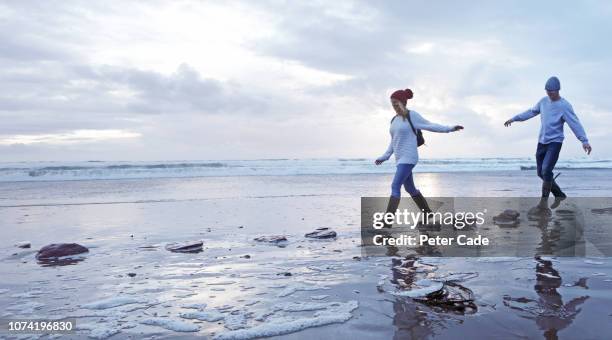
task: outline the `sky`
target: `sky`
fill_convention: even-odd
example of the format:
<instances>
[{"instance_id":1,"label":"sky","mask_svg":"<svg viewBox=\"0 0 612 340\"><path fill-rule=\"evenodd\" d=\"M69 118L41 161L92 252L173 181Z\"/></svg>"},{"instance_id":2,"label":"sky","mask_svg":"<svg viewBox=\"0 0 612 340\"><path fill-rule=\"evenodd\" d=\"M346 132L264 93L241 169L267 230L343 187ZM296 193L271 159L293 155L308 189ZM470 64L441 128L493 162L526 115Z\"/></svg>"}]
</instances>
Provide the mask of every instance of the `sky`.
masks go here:
<instances>
[{"instance_id":1,"label":"sky","mask_svg":"<svg viewBox=\"0 0 612 340\"><path fill-rule=\"evenodd\" d=\"M502 122L534 105L544 94L544 83L552 74L561 78L561 95L573 105L590 138L594 158L612 158L611 117L612 44L606 43L612 35L612 3L604 1L559 2L555 1L275 1L0 1L0 161L167 160L358 157L375 159L384 152L389 142L389 122L394 113L388 98L395 89L412 88L415 97L407 105L430 121L448 125L463 124L465 131L451 134L425 133L427 146L419 149L422 158L479 157L532 157L537 143L539 117L504 128ZM561 157L584 157L580 144L566 125L566 138Z\"/></svg>"}]
</instances>

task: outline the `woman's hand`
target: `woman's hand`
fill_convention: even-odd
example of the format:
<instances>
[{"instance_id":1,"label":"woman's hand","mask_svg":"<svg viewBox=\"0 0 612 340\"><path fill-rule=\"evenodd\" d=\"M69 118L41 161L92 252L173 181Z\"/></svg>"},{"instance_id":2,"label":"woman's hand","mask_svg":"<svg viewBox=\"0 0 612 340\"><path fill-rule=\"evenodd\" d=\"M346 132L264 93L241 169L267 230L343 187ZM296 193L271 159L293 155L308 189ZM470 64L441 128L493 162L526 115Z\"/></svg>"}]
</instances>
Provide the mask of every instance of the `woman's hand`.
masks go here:
<instances>
[{"instance_id":1,"label":"woman's hand","mask_svg":"<svg viewBox=\"0 0 612 340\"><path fill-rule=\"evenodd\" d=\"M507 120L505 123L504 121L504 126L507 127L512 126L510 125L514 122L512 121L514 120L511 119Z\"/></svg>"},{"instance_id":2,"label":"woman's hand","mask_svg":"<svg viewBox=\"0 0 612 340\"><path fill-rule=\"evenodd\" d=\"M385 160L381 160L377 159L376 161L375 159L375 164L378 165L382 164L384 161Z\"/></svg>"},{"instance_id":3,"label":"woman's hand","mask_svg":"<svg viewBox=\"0 0 612 340\"><path fill-rule=\"evenodd\" d=\"M592 148L590 144L588 143L583 143L583 148L584 150L589 156L592 151Z\"/></svg>"},{"instance_id":4,"label":"woman's hand","mask_svg":"<svg viewBox=\"0 0 612 340\"><path fill-rule=\"evenodd\" d=\"M465 129L464 128L464 127L460 125L455 125L457 126L454 126L452 131L455 132L461 130Z\"/></svg>"}]
</instances>

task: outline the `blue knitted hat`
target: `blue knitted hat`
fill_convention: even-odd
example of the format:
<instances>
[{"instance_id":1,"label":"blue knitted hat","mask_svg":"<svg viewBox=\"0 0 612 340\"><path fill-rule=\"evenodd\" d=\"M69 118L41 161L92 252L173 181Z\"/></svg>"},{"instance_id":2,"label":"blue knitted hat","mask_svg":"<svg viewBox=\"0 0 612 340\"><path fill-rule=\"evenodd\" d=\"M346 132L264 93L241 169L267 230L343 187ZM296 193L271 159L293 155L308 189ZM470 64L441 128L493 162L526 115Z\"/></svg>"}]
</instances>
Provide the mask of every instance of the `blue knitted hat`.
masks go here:
<instances>
[{"instance_id":1,"label":"blue knitted hat","mask_svg":"<svg viewBox=\"0 0 612 340\"><path fill-rule=\"evenodd\" d=\"M559 91L561 87L560 84L560 82L558 78L554 76L551 76L547 81L545 85L545 90L550 91Z\"/></svg>"}]
</instances>

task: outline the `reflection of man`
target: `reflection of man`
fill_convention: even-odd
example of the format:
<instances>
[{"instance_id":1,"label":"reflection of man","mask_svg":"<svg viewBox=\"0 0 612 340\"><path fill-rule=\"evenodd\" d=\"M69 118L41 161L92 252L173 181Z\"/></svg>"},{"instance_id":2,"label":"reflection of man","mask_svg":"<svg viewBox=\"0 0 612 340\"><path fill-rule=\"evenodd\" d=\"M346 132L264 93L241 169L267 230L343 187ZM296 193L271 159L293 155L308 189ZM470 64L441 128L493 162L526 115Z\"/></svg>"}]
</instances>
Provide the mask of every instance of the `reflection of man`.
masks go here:
<instances>
[{"instance_id":1,"label":"reflection of man","mask_svg":"<svg viewBox=\"0 0 612 340\"><path fill-rule=\"evenodd\" d=\"M587 154L590 154L592 149L590 145L584 129L581 124L570 103L559 95L560 87L560 80L556 77L552 77L546 82L545 87L547 97L542 98L534 107L506 121L504 126L509 126L514 122L527 120L540 114L541 119L541 125L538 144L536 153L537 169L537 175L543 180L542 189L542 198L548 198L551 191L556 198L565 198L566 196L554 180L553 173L554 168L558 159L564 137L563 128L566 121L575 135L582 143L583 148Z\"/></svg>"},{"instance_id":2,"label":"reflection of man","mask_svg":"<svg viewBox=\"0 0 612 340\"><path fill-rule=\"evenodd\" d=\"M538 295L538 299L534 300L526 298L518 298L504 297L504 304L512 308L529 312L535 316L532 318L542 331L545 339L558 339L557 333L569 326L580 311L579 306L590 297L584 296L575 298L564 305L561 294L556 290L561 286L562 280L558 271L553 268L552 262L536 256L535 259L537 261L536 270L536 282L534 289ZM522 304L534 304L534 306L528 306L521 308L517 305L510 305L509 301L516 302ZM585 282L581 283L584 287Z\"/></svg>"},{"instance_id":3,"label":"reflection of man","mask_svg":"<svg viewBox=\"0 0 612 340\"><path fill-rule=\"evenodd\" d=\"M538 303L543 310L539 312L535 323L543 330L545 339L557 339L557 332L569 326L580 311L577 307L587 300L588 296L579 297L572 300L566 304L563 303L561 294L557 290L561 284L562 280L557 270L554 269L551 261L541 259L540 257L536 257L537 264L536 269L536 283L533 289L538 293L539 299Z\"/></svg>"}]
</instances>

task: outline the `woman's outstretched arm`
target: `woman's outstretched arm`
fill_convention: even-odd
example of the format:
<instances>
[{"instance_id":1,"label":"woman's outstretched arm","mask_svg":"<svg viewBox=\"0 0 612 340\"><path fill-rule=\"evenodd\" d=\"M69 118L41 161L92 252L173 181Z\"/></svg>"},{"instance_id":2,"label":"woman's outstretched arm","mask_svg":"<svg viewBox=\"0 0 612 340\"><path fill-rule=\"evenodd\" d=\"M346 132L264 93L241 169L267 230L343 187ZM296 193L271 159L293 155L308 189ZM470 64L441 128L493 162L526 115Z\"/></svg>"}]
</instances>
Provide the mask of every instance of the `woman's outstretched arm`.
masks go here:
<instances>
[{"instance_id":1,"label":"woman's outstretched arm","mask_svg":"<svg viewBox=\"0 0 612 340\"><path fill-rule=\"evenodd\" d=\"M420 114L414 111L410 111L411 120L415 129L419 129L424 130L435 132L446 133L456 131L463 128L459 126L447 126L431 122L422 117Z\"/></svg>"}]
</instances>

